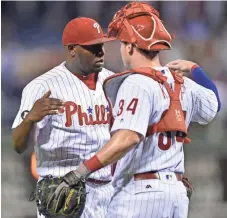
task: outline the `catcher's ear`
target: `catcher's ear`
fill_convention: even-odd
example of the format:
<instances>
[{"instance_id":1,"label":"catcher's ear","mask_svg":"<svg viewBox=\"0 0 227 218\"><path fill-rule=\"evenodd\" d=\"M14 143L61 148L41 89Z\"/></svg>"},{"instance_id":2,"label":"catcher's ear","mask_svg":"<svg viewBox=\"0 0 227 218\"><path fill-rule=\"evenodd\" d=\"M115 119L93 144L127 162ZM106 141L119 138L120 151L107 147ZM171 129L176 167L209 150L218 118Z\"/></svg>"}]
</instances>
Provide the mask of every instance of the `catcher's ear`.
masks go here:
<instances>
[{"instance_id":1,"label":"catcher's ear","mask_svg":"<svg viewBox=\"0 0 227 218\"><path fill-rule=\"evenodd\" d=\"M130 43L127 43L126 46L127 51L131 56L133 53L134 49L134 45Z\"/></svg>"}]
</instances>

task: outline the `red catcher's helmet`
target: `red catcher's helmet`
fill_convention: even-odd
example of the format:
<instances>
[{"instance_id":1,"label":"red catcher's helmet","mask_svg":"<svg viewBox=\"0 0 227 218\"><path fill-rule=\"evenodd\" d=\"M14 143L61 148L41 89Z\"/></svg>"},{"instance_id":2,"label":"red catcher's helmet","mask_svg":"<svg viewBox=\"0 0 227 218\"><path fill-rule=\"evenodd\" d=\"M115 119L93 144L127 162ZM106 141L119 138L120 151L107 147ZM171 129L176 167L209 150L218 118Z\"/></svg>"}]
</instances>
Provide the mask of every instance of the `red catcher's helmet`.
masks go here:
<instances>
[{"instance_id":1,"label":"red catcher's helmet","mask_svg":"<svg viewBox=\"0 0 227 218\"><path fill-rule=\"evenodd\" d=\"M139 48L150 51L168 50L171 49L171 42L173 38L166 29L163 24L159 17L159 12L155 10L152 6L144 2L130 2L119 10L120 11L116 12L110 25L109 23L107 37L115 37L121 41L128 42L134 44Z\"/></svg>"}]
</instances>

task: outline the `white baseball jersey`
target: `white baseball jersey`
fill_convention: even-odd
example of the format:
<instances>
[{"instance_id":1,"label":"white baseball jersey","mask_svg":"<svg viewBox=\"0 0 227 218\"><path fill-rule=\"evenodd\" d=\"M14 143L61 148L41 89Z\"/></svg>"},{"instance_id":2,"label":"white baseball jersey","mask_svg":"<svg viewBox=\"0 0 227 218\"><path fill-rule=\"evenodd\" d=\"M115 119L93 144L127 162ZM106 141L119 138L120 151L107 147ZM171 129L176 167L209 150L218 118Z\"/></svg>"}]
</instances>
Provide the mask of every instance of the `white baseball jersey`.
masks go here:
<instances>
[{"instance_id":1,"label":"white baseball jersey","mask_svg":"<svg viewBox=\"0 0 227 218\"><path fill-rule=\"evenodd\" d=\"M114 106L113 113L115 120L111 130L112 133L120 129L126 129L138 132L139 133L144 136L144 139L140 144L136 146L121 159L117 163L113 181L113 185L116 187L121 187L124 182L130 180L134 174L138 173L154 171L177 172L184 173L184 160L183 143L176 138L176 132L167 135L158 133L146 138L146 134L148 126L160 121L161 116L165 110L169 108L170 100L168 93L164 86L153 80L143 75L134 74L129 76L120 84L120 79L115 79L115 82L110 82L104 87L109 98L113 106ZM212 91L197 84L193 81L185 77L180 96L183 111L186 111L186 122L187 128L192 121L202 124L208 124L214 117L216 115L218 103L215 95ZM166 67L158 68L156 69L162 71L167 78L167 82L174 88L174 81L171 73ZM119 87L118 91L115 90Z\"/></svg>"},{"instance_id":2,"label":"white baseball jersey","mask_svg":"<svg viewBox=\"0 0 227 218\"><path fill-rule=\"evenodd\" d=\"M60 99L65 102L63 111L62 109L58 115L47 116L41 121L37 123L36 127L38 131L37 136L37 144L35 147L37 158L37 173L41 176L49 175L58 176L62 176L77 167L81 161L85 161L94 155L110 138L109 130L110 112L107 101L104 94L102 85L105 78L113 74L110 70L104 69L99 73L96 88L96 90L91 90L77 77L66 69L65 62L31 81L23 90L21 105L12 127L13 128L17 127L23 120L24 115L31 109L36 100L40 98L49 90L51 90L51 97ZM110 167L106 167L91 175L91 178L102 180L111 180Z\"/></svg>"}]
</instances>

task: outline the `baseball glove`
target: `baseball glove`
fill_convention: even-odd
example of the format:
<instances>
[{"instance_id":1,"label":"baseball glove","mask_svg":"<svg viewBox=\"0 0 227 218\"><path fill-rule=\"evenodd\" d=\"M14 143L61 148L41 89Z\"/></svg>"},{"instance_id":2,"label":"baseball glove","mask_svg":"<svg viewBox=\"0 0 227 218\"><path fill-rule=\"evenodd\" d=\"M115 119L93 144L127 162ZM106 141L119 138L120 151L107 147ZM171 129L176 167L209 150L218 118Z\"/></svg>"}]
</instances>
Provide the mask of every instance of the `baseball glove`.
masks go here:
<instances>
[{"instance_id":1,"label":"baseball glove","mask_svg":"<svg viewBox=\"0 0 227 218\"><path fill-rule=\"evenodd\" d=\"M67 216L73 218L79 218L81 215L84 209L86 198L85 181L82 177L77 177L72 171L61 178L54 178L51 176L47 176L37 183L35 194L35 197L39 213L47 217L53 217L58 215ZM73 182L73 185L69 182Z\"/></svg>"}]
</instances>

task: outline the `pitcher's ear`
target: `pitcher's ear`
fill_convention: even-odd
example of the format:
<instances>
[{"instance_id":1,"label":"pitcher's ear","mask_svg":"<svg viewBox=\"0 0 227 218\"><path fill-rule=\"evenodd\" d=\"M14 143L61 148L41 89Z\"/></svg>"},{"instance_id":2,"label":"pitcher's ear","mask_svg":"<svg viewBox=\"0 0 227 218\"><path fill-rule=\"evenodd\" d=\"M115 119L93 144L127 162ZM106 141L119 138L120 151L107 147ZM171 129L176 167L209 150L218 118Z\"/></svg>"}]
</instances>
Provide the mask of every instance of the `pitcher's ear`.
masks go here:
<instances>
[{"instance_id":1,"label":"pitcher's ear","mask_svg":"<svg viewBox=\"0 0 227 218\"><path fill-rule=\"evenodd\" d=\"M74 45L68 45L67 49L68 47L68 51L72 57L74 57L76 53L76 46Z\"/></svg>"}]
</instances>

